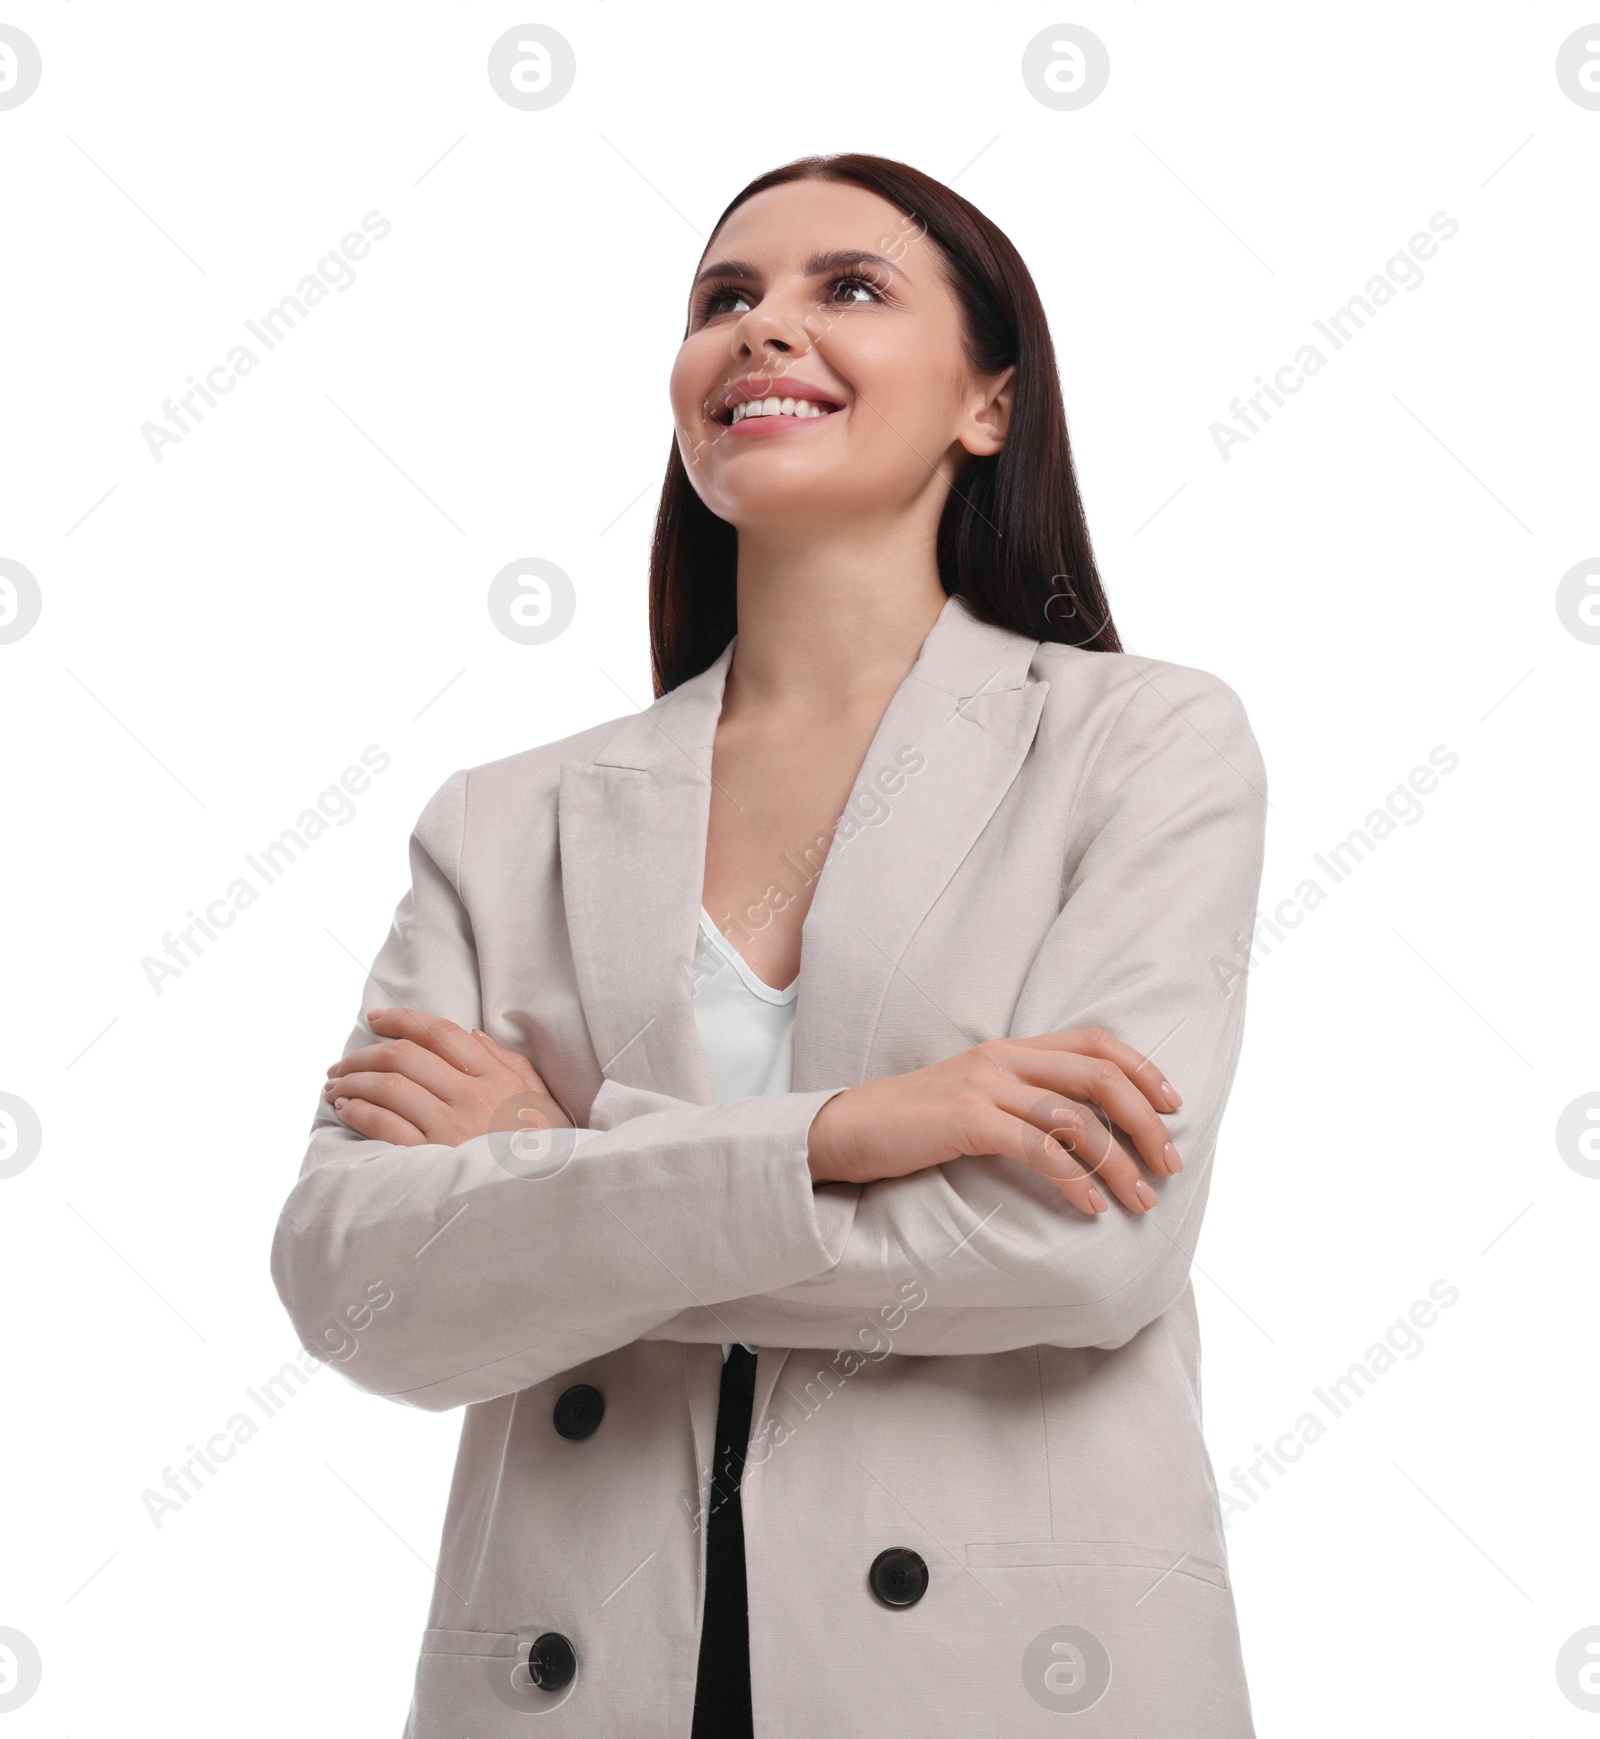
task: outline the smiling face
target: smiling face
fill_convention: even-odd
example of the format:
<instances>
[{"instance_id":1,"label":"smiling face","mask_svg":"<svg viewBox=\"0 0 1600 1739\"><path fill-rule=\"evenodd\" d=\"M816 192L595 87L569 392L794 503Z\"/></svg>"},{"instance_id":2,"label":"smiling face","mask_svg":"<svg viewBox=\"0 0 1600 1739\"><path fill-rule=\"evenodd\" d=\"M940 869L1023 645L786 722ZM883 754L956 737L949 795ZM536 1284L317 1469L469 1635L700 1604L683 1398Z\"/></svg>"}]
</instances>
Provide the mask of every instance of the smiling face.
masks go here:
<instances>
[{"instance_id":1,"label":"smiling face","mask_svg":"<svg viewBox=\"0 0 1600 1739\"><path fill-rule=\"evenodd\" d=\"M915 221L875 194L849 183L804 180L767 189L740 205L713 238L692 291L687 333L672 372L671 394L679 447L693 487L711 511L748 534L816 527L820 513L831 527L915 516L933 533L949 487L969 455L999 451L1011 404L1011 375L979 377L966 355L960 306L948 286L941 254Z\"/></svg>"}]
</instances>

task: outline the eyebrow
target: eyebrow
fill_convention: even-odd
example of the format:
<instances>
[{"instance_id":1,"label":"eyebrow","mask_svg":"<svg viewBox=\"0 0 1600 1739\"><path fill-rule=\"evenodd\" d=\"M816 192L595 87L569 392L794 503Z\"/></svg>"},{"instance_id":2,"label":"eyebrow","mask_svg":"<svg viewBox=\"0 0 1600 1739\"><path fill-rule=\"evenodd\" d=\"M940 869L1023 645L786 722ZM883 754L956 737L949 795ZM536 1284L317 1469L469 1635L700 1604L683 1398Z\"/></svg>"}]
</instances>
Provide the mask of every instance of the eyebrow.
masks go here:
<instances>
[{"instance_id":1,"label":"eyebrow","mask_svg":"<svg viewBox=\"0 0 1600 1739\"><path fill-rule=\"evenodd\" d=\"M801 265L802 276L815 277L830 272L839 272L863 265L873 266L892 276L896 273L909 279L903 268L868 250L834 250L812 256ZM691 290L710 278L720 277L754 279L761 277L759 269L748 262L733 260L721 260L713 263L696 275Z\"/></svg>"}]
</instances>

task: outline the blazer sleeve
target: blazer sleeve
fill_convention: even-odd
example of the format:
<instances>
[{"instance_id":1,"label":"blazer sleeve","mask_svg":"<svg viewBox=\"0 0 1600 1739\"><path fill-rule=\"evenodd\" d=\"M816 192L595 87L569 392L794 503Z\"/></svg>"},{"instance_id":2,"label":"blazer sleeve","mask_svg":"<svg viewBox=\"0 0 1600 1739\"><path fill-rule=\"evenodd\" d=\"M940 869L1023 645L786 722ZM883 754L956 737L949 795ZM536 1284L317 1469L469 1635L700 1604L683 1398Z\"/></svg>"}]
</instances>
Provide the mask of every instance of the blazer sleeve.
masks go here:
<instances>
[{"instance_id":1,"label":"blazer sleeve","mask_svg":"<svg viewBox=\"0 0 1600 1739\"><path fill-rule=\"evenodd\" d=\"M717 1307L716 1319L692 1310L646 1336L747 1341L758 1344L929 1354L983 1354L1040 1344L1116 1348L1174 1303L1187 1285L1214 1163L1219 1127L1240 1052L1245 1009L1244 963L1255 921L1264 843L1266 772L1243 708L1231 688L1198 670L1145 665L1085 784L1073 825L1062 907L1034 960L1009 1025L1014 1038L1060 1029L1099 1027L1157 1060L1184 1100L1166 1120L1185 1167L1170 1179L1144 1174L1162 1200L1141 1216L1113 1201L1097 1219L1084 1216L1027 1167L995 1156L963 1158L923 1172L849 1191L825 1185L816 1191L829 1222L848 1221L842 1257L833 1268Z\"/></svg>"},{"instance_id":2,"label":"blazer sleeve","mask_svg":"<svg viewBox=\"0 0 1600 1739\"><path fill-rule=\"evenodd\" d=\"M304 1346L368 1391L436 1412L514 1392L631 1342L682 1310L789 1284L833 1266L841 1252L842 1224L824 1229L808 1167L807 1130L833 1089L700 1107L656 1096L648 1109L614 1126L553 1133L548 1152L531 1157L493 1134L458 1145L399 1146L363 1138L340 1122L321 1096L309 1148L276 1228L271 1257L273 1280ZM417 1006L471 1028L481 1024L480 980L472 925L459 891L459 855L465 820L466 773L456 773L429 802L410 841L411 884L368 978L361 1006ZM344 1053L375 1041L363 1020L353 1030ZM590 1122L604 1125L609 1098L602 1089Z\"/></svg>"}]
</instances>

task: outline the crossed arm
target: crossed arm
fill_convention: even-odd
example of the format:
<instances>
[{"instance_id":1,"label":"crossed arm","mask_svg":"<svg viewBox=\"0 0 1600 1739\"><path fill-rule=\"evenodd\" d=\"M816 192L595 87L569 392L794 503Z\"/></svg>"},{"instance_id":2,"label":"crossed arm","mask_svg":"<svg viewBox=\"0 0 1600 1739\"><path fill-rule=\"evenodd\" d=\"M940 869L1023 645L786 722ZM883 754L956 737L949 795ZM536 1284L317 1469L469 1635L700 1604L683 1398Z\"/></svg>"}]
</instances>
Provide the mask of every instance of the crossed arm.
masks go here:
<instances>
[{"instance_id":1,"label":"crossed arm","mask_svg":"<svg viewBox=\"0 0 1600 1739\"><path fill-rule=\"evenodd\" d=\"M274 1276L304 1341L314 1347L366 1283L382 1281L396 1296L344 1367L363 1388L436 1410L512 1392L641 1337L826 1347L858 1346L861 1321L913 1277L924 1302L893 1336L901 1353L978 1353L1036 1344L1119 1346L1174 1301L1185 1285L1242 1032L1243 988L1212 965L1252 923L1260 870L1263 774L1242 710L1228 690L1210 683L1177 709L1161 697L1135 694L1083 801L1088 839L1014 1015L1019 1038L993 1040L931 1066L860 1086L698 1106L605 1083L583 1130L574 1130L529 1061L482 1035L470 925L443 864L454 862L453 802L431 803L413 843L413 888L373 973L404 1002L372 1016L331 1075L309 1155L274 1242ZM533 1178L505 1160L519 1128L557 1158ZM1135 1044L1163 1051L1160 1069Z\"/></svg>"},{"instance_id":2,"label":"crossed arm","mask_svg":"<svg viewBox=\"0 0 1600 1739\"><path fill-rule=\"evenodd\" d=\"M807 1130L807 1166L814 1183L866 1184L906 1176L967 1156L995 1154L1032 1168L1077 1209L1092 1216L1108 1210L1097 1179L1130 1211L1144 1213L1160 1204L1127 1149L1089 1107L1132 1135L1131 1145L1157 1175L1175 1175L1183 1165L1158 1112L1174 1112L1183 1102L1152 1061L1102 1030L1088 1029L981 1043L933 1065L841 1090L823 1104ZM399 1146L454 1145L495 1132L512 1136L573 1126L529 1060L476 1030L418 1008L369 1009L366 1024L379 1039L331 1064L324 1095L344 1125L367 1137Z\"/></svg>"}]
</instances>

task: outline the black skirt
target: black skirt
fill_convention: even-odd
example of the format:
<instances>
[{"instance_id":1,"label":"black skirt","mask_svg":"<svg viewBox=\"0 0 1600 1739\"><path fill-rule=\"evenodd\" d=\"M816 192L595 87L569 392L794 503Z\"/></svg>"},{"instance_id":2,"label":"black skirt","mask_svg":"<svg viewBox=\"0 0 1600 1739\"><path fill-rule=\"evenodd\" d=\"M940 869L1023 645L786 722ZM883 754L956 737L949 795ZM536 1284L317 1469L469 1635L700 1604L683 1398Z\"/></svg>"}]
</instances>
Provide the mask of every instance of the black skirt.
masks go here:
<instances>
[{"instance_id":1,"label":"black skirt","mask_svg":"<svg viewBox=\"0 0 1600 1739\"><path fill-rule=\"evenodd\" d=\"M756 1354L735 1342L723 1367L706 1528L706 1586L691 1739L753 1739L749 1652L747 1587L740 1490L752 1419Z\"/></svg>"}]
</instances>

